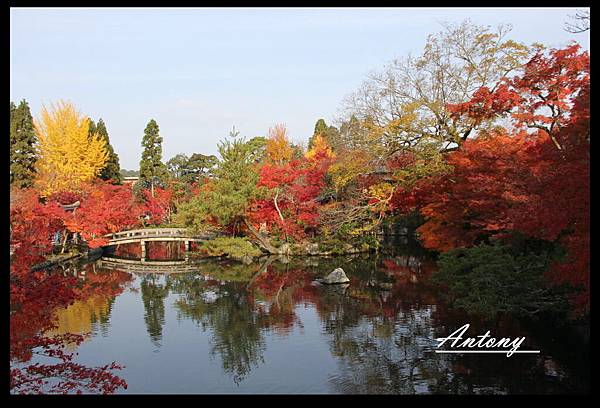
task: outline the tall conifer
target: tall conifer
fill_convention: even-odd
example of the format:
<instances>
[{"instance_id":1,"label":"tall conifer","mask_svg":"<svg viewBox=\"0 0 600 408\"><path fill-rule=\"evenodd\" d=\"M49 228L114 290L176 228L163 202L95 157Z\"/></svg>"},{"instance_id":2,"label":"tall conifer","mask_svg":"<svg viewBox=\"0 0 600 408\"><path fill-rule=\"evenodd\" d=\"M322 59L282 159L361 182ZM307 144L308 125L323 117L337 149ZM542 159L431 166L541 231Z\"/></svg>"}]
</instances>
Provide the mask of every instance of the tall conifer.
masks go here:
<instances>
[{"instance_id":1,"label":"tall conifer","mask_svg":"<svg viewBox=\"0 0 600 408\"><path fill-rule=\"evenodd\" d=\"M108 134L104 121L100 119L95 127L95 131L98 135L104 139L106 143L106 147L108 155L108 160L105 166L102 170L100 174L100 178L104 180L112 180L119 185L122 181L122 177L120 171L119 158L117 154L114 150L110 142Z\"/></svg>"},{"instance_id":2,"label":"tall conifer","mask_svg":"<svg viewBox=\"0 0 600 408\"><path fill-rule=\"evenodd\" d=\"M37 155L36 148L37 140L34 129L33 120L28 103L23 99L17 107L12 101L10 105L10 184L22 188L32 187L35 174L35 164L37 160Z\"/></svg>"},{"instance_id":3,"label":"tall conifer","mask_svg":"<svg viewBox=\"0 0 600 408\"><path fill-rule=\"evenodd\" d=\"M144 136L142 142L143 151L140 163L140 182L150 183L153 198L154 196L154 185L158 182L165 182L167 178L167 170L165 164L161 162L162 156L162 138L159 134L159 129L158 125L154 119L151 119L144 130Z\"/></svg>"}]
</instances>

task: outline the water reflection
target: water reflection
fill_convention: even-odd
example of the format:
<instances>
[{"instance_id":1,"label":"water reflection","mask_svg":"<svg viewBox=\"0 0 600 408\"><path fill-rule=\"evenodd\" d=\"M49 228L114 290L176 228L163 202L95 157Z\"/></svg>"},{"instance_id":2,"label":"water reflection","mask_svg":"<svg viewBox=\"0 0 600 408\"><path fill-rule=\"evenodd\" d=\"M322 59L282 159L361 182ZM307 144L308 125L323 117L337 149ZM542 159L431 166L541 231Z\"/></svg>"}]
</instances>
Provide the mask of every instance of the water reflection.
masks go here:
<instances>
[{"instance_id":1,"label":"water reflection","mask_svg":"<svg viewBox=\"0 0 600 408\"><path fill-rule=\"evenodd\" d=\"M239 383L251 370L255 366L263 361L262 355L265 347L262 331L264 324L264 315L258 311L254 309L252 301L247 292L240 288L241 284L234 282L216 283L209 280L206 284L204 292L200 296L196 297L186 290L182 291L182 297L176 302L176 306L181 316L191 319L200 325L205 330L210 330L212 341L211 354L221 359L223 370L231 375L235 383Z\"/></svg>"},{"instance_id":2,"label":"water reflection","mask_svg":"<svg viewBox=\"0 0 600 408\"><path fill-rule=\"evenodd\" d=\"M210 357L237 388L249 383L246 392L265 392L257 384L268 376L263 368L277 372L277 391L295 390L288 381L304 358L323 349L330 355L311 367L308 375L324 377L323 383L310 385L305 392L414 394L419 393L536 393L585 392L589 390L589 340L573 333L559 337L563 332L543 323L522 322L505 315L490 323L451 309L441 301L435 288L427 283L435 265L426 255L415 250L340 258L291 258L284 263L273 257L248 265L223 261L199 263L195 272L171 274L135 274L134 286L143 305L143 320L155 352L173 353L165 344L181 342L183 336L207 336ZM506 337L527 336L527 348L543 350L540 355L520 355L507 358L503 355L463 355L435 353L435 338L447 335L467 322L471 324L470 335L483 334L488 330ZM65 327L87 329L93 320L108 322L114 300L97 301L90 297L89 304L82 303L60 315ZM350 279L350 284L330 286L315 284L314 279L342 266ZM197 332L182 334L170 328L165 338L164 329L173 314L179 322L192 322ZM187 392L207 392L211 390L208 379L187 384ZM132 308L112 309L112 318L117 314L124 319L135 320ZM285 350L285 355L268 354L274 343ZM151 360L141 355L145 371L153 369ZM162 383L149 384L153 392L161 392ZM187 381L182 373L177 382ZM191 369L184 366L174 373Z\"/></svg>"},{"instance_id":3,"label":"water reflection","mask_svg":"<svg viewBox=\"0 0 600 408\"><path fill-rule=\"evenodd\" d=\"M145 311L144 318L149 336L152 342L156 347L160 347L162 336L162 329L165 322L165 310L164 299L169 295L169 280L165 280L163 276L152 274L146 274L142 279L140 284L141 292L141 296Z\"/></svg>"},{"instance_id":4,"label":"water reflection","mask_svg":"<svg viewBox=\"0 0 600 408\"><path fill-rule=\"evenodd\" d=\"M132 276L126 272L114 269L103 268L100 261L96 259L88 263L83 263L77 260L68 261L56 266L54 269L47 271L48 275L57 273L78 279L78 285L75 289L78 298L65 308L57 308L54 312L52 323L56 326L44 332L46 336L70 334L87 334L107 336L110 325L110 318L116 297L131 283ZM68 345L66 350L75 351L74 345Z\"/></svg>"},{"instance_id":5,"label":"water reflection","mask_svg":"<svg viewBox=\"0 0 600 408\"><path fill-rule=\"evenodd\" d=\"M97 336L99 327L102 336L108 332L111 309L114 300L131 280L131 275L120 271L110 270L98 273L94 263L84 267L76 261L66 262L56 268L32 272L33 265L43 260L23 253L11 257L10 359L11 393L71 393L75 392L110 393L128 384L113 371L122 368L118 365L105 360L94 367L73 360L73 351L87 339L84 335L90 333Z\"/></svg>"},{"instance_id":6,"label":"water reflection","mask_svg":"<svg viewBox=\"0 0 600 408\"><path fill-rule=\"evenodd\" d=\"M96 295L82 300L77 300L65 309L57 309L55 316L57 328L46 331L48 336L61 335L71 333L81 334L86 333L99 333L104 336L108 334L109 320L114 299L100 295ZM68 345L66 350L75 351L75 345Z\"/></svg>"},{"instance_id":7,"label":"water reflection","mask_svg":"<svg viewBox=\"0 0 600 408\"><path fill-rule=\"evenodd\" d=\"M180 260L185 259L186 253L184 243L176 241L170 242L149 241L145 243L146 249L146 260ZM142 255L141 247L140 243L128 243L105 248L105 254L108 255L124 259L140 259ZM194 242L190 244L190 249L195 250L198 244Z\"/></svg>"}]
</instances>

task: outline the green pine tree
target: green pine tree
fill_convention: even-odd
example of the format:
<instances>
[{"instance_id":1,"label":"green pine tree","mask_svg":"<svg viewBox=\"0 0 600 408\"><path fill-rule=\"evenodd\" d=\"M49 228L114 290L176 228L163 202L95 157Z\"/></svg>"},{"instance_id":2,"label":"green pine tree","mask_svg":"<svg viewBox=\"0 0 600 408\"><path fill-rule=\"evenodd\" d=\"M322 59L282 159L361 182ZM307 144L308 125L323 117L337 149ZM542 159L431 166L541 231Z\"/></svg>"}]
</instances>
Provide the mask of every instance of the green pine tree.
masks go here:
<instances>
[{"instance_id":1,"label":"green pine tree","mask_svg":"<svg viewBox=\"0 0 600 408\"><path fill-rule=\"evenodd\" d=\"M213 172L214 176L213 188L209 191L203 191L189 201L180 205L175 219L180 224L195 231L203 231L209 224L205 221L210 218L225 228L230 227L235 231L238 225L244 222L245 215L249 205L260 193L260 188L256 186L259 178L255 165L257 149L257 140L253 139L251 143L239 138L223 140L217 147L221 158Z\"/></svg>"},{"instance_id":2,"label":"green pine tree","mask_svg":"<svg viewBox=\"0 0 600 408\"><path fill-rule=\"evenodd\" d=\"M315 123L314 135L321 133L325 133L326 132L328 128L324 119L320 119Z\"/></svg>"},{"instance_id":3,"label":"green pine tree","mask_svg":"<svg viewBox=\"0 0 600 408\"><path fill-rule=\"evenodd\" d=\"M120 172L119 158L112 146L110 142L108 134L104 121L101 119L99 119L98 123L95 127L95 132L104 138L107 147L108 155L109 156L105 166L102 170L100 174L100 178L104 180L113 180L114 184L119 184L122 182L122 178Z\"/></svg>"},{"instance_id":4,"label":"green pine tree","mask_svg":"<svg viewBox=\"0 0 600 408\"><path fill-rule=\"evenodd\" d=\"M95 122L92 119L88 118L89 125L88 136L89 137L96 133L97 129Z\"/></svg>"},{"instance_id":5,"label":"green pine tree","mask_svg":"<svg viewBox=\"0 0 600 408\"><path fill-rule=\"evenodd\" d=\"M309 151L313 146L314 140L317 135L320 134L323 136L327 130L327 126L324 120L325 119L318 119L315 125L314 131L312 136L309 138L308 147Z\"/></svg>"},{"instance_id":6,"label":"green pine tree","mask_svg":"<svg viewBox=\"0 0 600 408\"><path fill-rule=\"evenodd\" d=\"M316 123L313 135L309 138L308 147L309 151L313 147L314 141L317 135L321 135L325 140L331 148L332 147L335 151L339 146L339 132L337 128L333 126L327 126L326 122L322 119L318 119Z\"/></svg>"},{"instance_id":7,"label":"green pine tree","mask_svg":"<svg viewBox=\"0 0 600 408\"><path fill-rule=\"evenodd\" d=\"M37 158L36 146L37 140L34 129L33 120L28 103L23 99L17 107L12 101L10 105L10 184L22 188L32 187L35 176L35 165Z\"/></svg>"},{"instance_id":8,"label":"green pine tree","mask_svg":"<svg viewBox=\"0 0 600 408\"><path fill-rule=\"evenodd\" d=\"M146 184L150 184L153 198L154 196L154 185L158 183L165 183L168 178L168 172L165 164L161 162L162 156L162 138L159 134L159 126L153 118L149 122L144 131L144 136L142 142L143 151L140 163L140 182Z\"/></svg>"}]
</instances>

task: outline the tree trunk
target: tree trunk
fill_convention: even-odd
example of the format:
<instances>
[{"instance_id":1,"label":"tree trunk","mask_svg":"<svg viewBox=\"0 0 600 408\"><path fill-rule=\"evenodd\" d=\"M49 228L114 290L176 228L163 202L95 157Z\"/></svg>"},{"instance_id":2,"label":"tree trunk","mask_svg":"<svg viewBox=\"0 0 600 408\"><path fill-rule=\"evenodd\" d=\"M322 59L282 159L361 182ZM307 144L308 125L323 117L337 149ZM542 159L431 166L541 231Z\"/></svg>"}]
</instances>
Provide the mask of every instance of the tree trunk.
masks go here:
<instances>
[{"instance_id":1,"label":"tree trunk","mask_svg":"<svg viewBox=\"0 0 600 408\"><path fill-rule=\"evenodd\" d=\"M64 232L64 237L62 245L61 254L63 254L65 250L66 246L66 242L68 237L68 233L66 229Z\"/></svg>"},{"instance_id":2,"label":"tree trunk","mask_svg":"<svg viewBox=\"0 0 600 408\"><path fill-rule=\"evenodd\" d=\"M267 237L264 236L253 227L252 226L245 218L244 221L248 229L254 236L257 240L260 246L265 249L265 250L271 254L277 254L279 253L277 249L271 245Z\"/></svg>"},{"instance_id":3,"label":"tree trunk","mask_svg":"<svg viewBox=\"0 0 600 408\"><path fill-rule=\"evenodd\" d=\"M279 189L277 189L277 191L274 197L274 204L282 223L282 225L285 229L285 221L279 208L277 200L278 199ZM284 228L284 233L286 241L287 242L289 241L287 233Z\"/></svg>"}]
</instances>

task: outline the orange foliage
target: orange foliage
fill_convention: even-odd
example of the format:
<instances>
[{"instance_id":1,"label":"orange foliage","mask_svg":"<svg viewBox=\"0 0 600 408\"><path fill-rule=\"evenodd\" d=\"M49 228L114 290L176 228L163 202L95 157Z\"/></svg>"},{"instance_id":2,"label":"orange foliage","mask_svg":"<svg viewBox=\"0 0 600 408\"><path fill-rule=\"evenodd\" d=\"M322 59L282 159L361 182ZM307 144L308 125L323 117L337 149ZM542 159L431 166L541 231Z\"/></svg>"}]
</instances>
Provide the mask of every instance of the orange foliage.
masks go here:
<instances>
[{"instance_id":1,"label":"orange foliage","mask_svg":"<svg viewBox=\"0 0 600 408\"><path fill-rule=\"evenodd\" d=\"M266 149L267 159L274 163L282 164L291 160L293 152L287 135L287 130L284 124L278 124L271 128L270 128L267 140Z\"/></svg>"}]
</instances>

